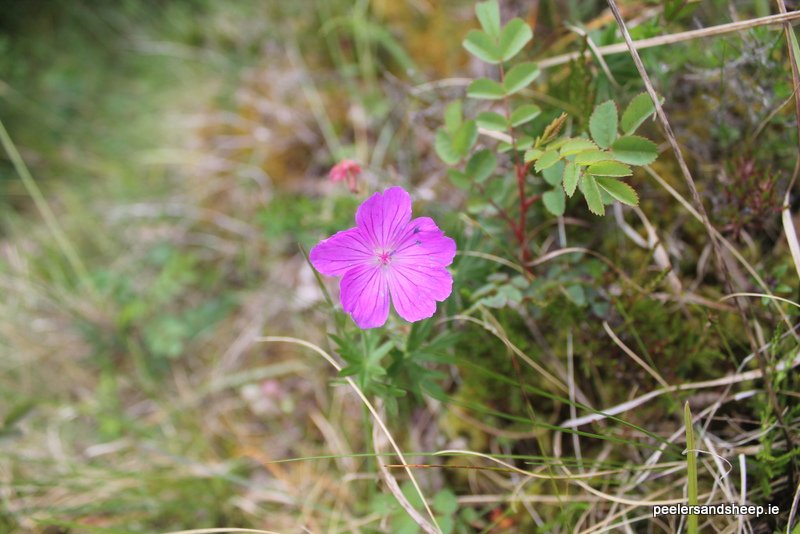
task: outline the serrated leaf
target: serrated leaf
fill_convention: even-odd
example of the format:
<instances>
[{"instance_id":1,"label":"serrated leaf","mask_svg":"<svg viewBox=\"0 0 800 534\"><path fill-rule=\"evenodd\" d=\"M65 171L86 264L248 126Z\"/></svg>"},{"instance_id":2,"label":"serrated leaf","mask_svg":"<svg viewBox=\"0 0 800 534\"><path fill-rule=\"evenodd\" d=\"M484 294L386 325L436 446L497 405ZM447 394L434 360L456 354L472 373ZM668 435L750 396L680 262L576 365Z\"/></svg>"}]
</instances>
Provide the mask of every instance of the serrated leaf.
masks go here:
<instances>
[{"instance_id":1,"label":"serrated leaf","mask_svg":"<svg viewBox=\"0 0 800 534\"><path fill-rule=\"evenodd\" d=\"M499 83L493 80L486 78L480 78L473 81L468 87L467 94L470 97L480 99L495 100L503 98L505 94L503 86Z\"/></svg>"},{"instance_id":2,"label":"serrated leaf","mask_svg":"<svg viewBox=\"0 0 800 534\"><path fill-rule=\"evenodd\" d=\"M439 129L436 134L434 147L437 154L443 162L449 165L454 165L461 159L460 155L454 150L452 140L449 134L443 129Z\"/></svg>"},{"instance_id":3,"label":"serrated leaf","mask_svg":"<svg viewBox=\"0 0 800 534\"><path fill-rule=\"evenodd\" d=\"M595 149L596 150L589 150L582 152L576 154L574 160L577 165L588 165L603 161L609 161L613 159L613 154L609 152Z\"/></svg>"},{"instance_id":4,"label":"serrated leaf","mask_svg":"<svg viewBox=\"0 0 800 534\"><path fill-rule=\"evenodd\" d=\"M600 190L595 178L589 175L582 175L580 181L580 186L586 200L589 210L593 213L601 216L605 214L604 204L601 195Z\"/></svg>"},{"instance_id":5,"label":"serrated leaf","mask_svg":"<svg viewBox=\"0 0 800 534\"><path fill-rule=\"evenodd\" d=\"M452 146L454 150L460 157L459 159L466 157L470 150L477 140L478 132L477 125L474 120L470 120L463 123L452 137Z\"/></svg>"},{"instance_id":6,"label":"serrated leaf","mask_svg":"<svg viewBox=\"0 0 800 534\"><path fill-rule=\"evenodd\" d=\"M531 149L526 151L524 157L524 162L527 163L537 160L544 152L540 149Z\"/></svg>"},{"instance_id":7,"label":"serrated leaf","mask_svg":"<svg viewBox=\"0 0 800 534\"><path fill-rule=\"evenodd\" d=\"M554 150L550 150L545 152L536 162L534 166L535 170L539 172L553 165L559 161L560 157L558 152Z\"/></svg>"},{"instance_id":8,"label":"serrated leaf","mask_svg":"<svg viewBox=\"0 0 800 534\"><path fill-rule=\"evenodd\" d=\"M553 186L557 186L561 184L562 180L564 165L564 161L560 160L553 165L547 168L542 171L542 176L547 183Z\"/></svg>"},{"instance_id":9,"label":"serrated leaf","mask_svg":"<svg viewBox=\"0 0 800 534\"><path fill-rule=\"evenodd\" d=\"M478 2L475 7L475 11L478 19L483 29L488 35L494 39L499 38L501 30L501 23L499 6L496 0L489 0L484 2Z\"/></svg>"},{"instance_id":10,"label":"serrated leaf","mask_svg":"<svg viewBox=\"0 0 800 534\"><path fill-rule=\"evenodd\" d=\"M552 139L557 136L567 118L567 113L562 113L547 125L544 130L541 136L542 141L546 143Z\"/></svg>"},{"instance_id":11,"label":"serrated leaf","mask_svg":"<svg viewBox=\"0 0 800 534\"><path fill-rule=\"evenodd\" d=\"M563 174L563 186L566 193L569 197L573 196L580 177L580 166L572 162L567 161L564 167Z\"/></svg>"},{"instance_id":12,"label":"serrated leaf","mask_svg":"<svg viewBox=\"0 0 800 534\"><path fill-rule=\"evenodd\" d=\"M489 130L504 132L508 130L508 123L504 117L498 113L489 111L479 113L476 119L479 127Z\"/></svg>"},{"instance_id":13,"label":"serrated leaf","mask_svg":"<svg viewBox=\"0 0 800 534\"><path fill-rule=\"evenodd\" d=\"M600 186L600 191L602 200L605 206L606 205L612 205L615 201L615 200L606 190L601 187ZM599 183L598 186L599 188Z\"/></svg>"},{"instance_id":14,"label":"serrated leaf","mask_svg":"<svg viewBox=\"0 0 800 534\"><path fill-rule=\"evenodd\" d=\"M452 136L462 124L462 104L461 100L455 100L446 106L444 115L445 127L447 131Z\"/></svg>"},{"instance_id":15,"label":"serrated leaf","mask_svg":"<svg viewBox=\"0 0 800 534\"><path fill-rule=\"evenodd\" d=\"M656 144L645 138L637 136L625 136L617 139L612 146L615 160L625 163L636 165L646 165L652 163L658 157L658 149Z\"/></svg>"},{"instance_id":16,"label":"serrated leaf","mask_svg":"<svg viewBox=\"0 0 800 534\"><path fill-rule=\"evenodd\" d=\"M553 190L545 192L542 196L542 200L545 207L551 214L558 216L564 215L566 199L563 189L559 187Z\"/></svg>"},{"instance_id":17,"label":"serrated leaf","mask_svg":"<svg viewBox=\"0 0 800 534\"><path fill-rule=\"evenodd\" d=\"M596 176L622 177L632 175L632 170L628 165L615 161L601 161L588 166L587 173Z\"/></svg>"},{"instance_id":18,"label":"serrated leaf","mask_svg":"<svg viewBox=\"0 0 800 534\"><path fill-rule=\"evenodd\" d=\"M506 73L503 84L507 95L513 94L525 88L539 76L541 71L536 63L528 62L524 62L514 66Z\"/></svg>"},{"instance_id":19,"label":"serrated leaf","mask_svg":"<svg viewBox=\"0 0 800 534\"><path fill-rule=\"evenodd\" d=\"M613 178L598 177L596 180L599 186L615 199L627 205L634 206L638 205L639 201L638 196L634 189L626 183Z\"/></svg>"},{"instance_id":20,"label":"serrated leaf","mask_svg":"<svg viewBox=\"0 0 800 534\"><path fill-rule=\"evenodd\" d=\"M472 156L467 164L465 169L467 176L473 180L479 182L485 181L494 171L497 165L497 159L493 152L487 149L484 149L477 152Z\"/></svg>"},{"instance_id":21,"label":"serrated leaf","mask_svg":"<svg viewBox=\"0 0 800 534\"><path fill-rule=\"evenodd\" d=\"M533 32L527 23L519 18L515 18L508 22L501 32L499 43L499 50L501 61L507 61L515 56L533 37Z\"/></svg>"},{"instance_id":22,"label":"serrated leaf","mask_svg":"<svg viewBox=\"0 0 800 534\"><path fill-rule=\"evenodd\" d=\"M482 61L493 64L499 63L501 55L496 44L496 40L491 37L484 31L474 29L469 31L461 45L470 53Z\"/></svg>"},{"instance_id":23,"label":"serrated leaf","mask_svg":"<svg viewBox=\"0 0 800 534\"><path fill-rule=\"evenodd\" d=\"M525 104L514 110L511 115L511 126L516 127L526 123L536 118L540 114L541 110L538 106L531 104Z\"/></svg>"},{"instance_id":24,"label":"serrated leaf","mask_svg":"<svg viewBox=\"0 0 800 534\"><path fill-rule=\"evenodd\" d=\"M623 113L621 121L621 129L625 135L631 134L649 117L655 112L655 106L649 94L645 92L634 97Z\"/></svg>"},{"instance_id":25,"label":"serrated leaf","mask_svg":"<svg viewBox=\"0 0 800 534\"><path fill-rule=\"evenodd\" d=\"M453 184L459 189L466 190L470 188L472 182L465 172L455 169L450 168L447 172L448 173L448 177Z\"/></svg>"},{"instance_id":26,"label":"serrated leaf","mask_svg":"<svg viewBox=\"0 0 800 534\"><path fill-rule=\"evenodd\" d=\"M589 127L592 138L601 148L609 148L617 136L618 118L618 112L616 106L613 101L609 100L597 106L590 117Z\"/></svg>"},{"instance_id":27,"label":"serrated leaf","mask_svg":"<svg viewBox=\"0 0 800 534\"><path fill-rule=\"evenodd\" d=\"M566 156L589 150L594 150L598 148L595 143L588 139L582 138L567 139L561 147L561 155Z\"/></svg>"}]
</instances>

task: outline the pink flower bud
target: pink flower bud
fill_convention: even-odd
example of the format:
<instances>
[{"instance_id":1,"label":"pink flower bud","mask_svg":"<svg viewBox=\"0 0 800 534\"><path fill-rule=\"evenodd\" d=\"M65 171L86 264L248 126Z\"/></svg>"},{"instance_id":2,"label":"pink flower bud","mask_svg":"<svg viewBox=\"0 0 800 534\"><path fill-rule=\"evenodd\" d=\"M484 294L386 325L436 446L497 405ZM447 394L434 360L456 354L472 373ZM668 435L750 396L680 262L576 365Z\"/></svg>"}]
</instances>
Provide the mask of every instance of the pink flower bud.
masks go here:
<instances>
[{"instance_id":1,"label":"pink flower bud","mask_svg":"<svg viewBox=\"0 0 800 534\"><path fill-rule=\"evenodd\" d=\"M357 177L361 174L362 169L358 163L353 160L345 159L333 166L329 173L330 179L335 182L346 181L351 192L357 192L357 187L356 183Z\"/></svg>"}]
</instances>

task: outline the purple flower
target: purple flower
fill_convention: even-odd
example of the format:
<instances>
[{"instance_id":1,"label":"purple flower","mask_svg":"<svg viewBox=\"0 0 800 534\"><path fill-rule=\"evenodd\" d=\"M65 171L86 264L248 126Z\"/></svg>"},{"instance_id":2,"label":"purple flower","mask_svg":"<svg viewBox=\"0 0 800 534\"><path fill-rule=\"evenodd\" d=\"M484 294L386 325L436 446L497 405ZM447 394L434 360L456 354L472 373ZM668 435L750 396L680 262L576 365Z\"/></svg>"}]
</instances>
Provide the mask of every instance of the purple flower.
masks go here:
<instances>
[{"instance_id":1,"label":"purple flower","mask_svg":"<svg viewBox=\"0 0 800 534\"><path fill-rule=\"evenodd\" d=\"M432 219L427 217L411 218L411 197L402 187L391 187L383 193L375 193L358 208L355 219L357 226L324 239L311 250L309 257L312 264L320 273L331 276L342 276L340 283L340 297L343 309L351 315L357 325L363 329L383 326L388 318L390 297L398 314L407 321L414 322L430 317L435 313L437 301L444 301L452 292L452 277L446 267L452 263L456 250L455 240L445 236Z\"/></svg>"}]
</instances>

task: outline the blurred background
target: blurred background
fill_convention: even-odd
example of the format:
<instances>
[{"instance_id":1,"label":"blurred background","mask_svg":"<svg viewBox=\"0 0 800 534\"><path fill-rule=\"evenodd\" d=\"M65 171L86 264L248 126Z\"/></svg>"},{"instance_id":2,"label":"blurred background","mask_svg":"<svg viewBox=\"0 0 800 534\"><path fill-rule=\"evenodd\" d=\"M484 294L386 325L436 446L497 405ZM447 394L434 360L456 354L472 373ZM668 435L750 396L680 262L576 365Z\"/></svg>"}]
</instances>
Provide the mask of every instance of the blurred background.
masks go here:
<instances>
[{"instance_id":1,"label":"blurred background","mask_svg":"<svg viewBox=\"0 0 800 534\"><path fill-rule=\"evenodd\" d=\"M461 212L468 195L453 189L432 145L444 103L464 93L464 76L485 75L485 69L461 49L462 36L477 23L468 0L322 0L217 2L210 0L25 0L0 3L0 119L4 128L0 181L0 532L162 532L184 528L236 526L299 532L415 532L415 527L390 498L373 489L378 475L365 471L361 435L362 405L344 388L329 384L335 373L319 357L291 345L255 343L259 335L290 335L325 346L329 314L317 281L302 255L321 238L350 226L360 199L326 177L332 164L349 157L363 164L362 192L404 184L449 234L467 240ZM782 31L760 29L643 54L678 131L719 227L746 252L777 296L796 297L796 281L780 228L780 198L794 160L794 117L790 110L769 116L792 95ZM712 378L726 348L705 314L678 316L664 312L662 300L631 303L644 325L640 331L670 380ZM567 62L549 71L530 97L553 107L545 122L562 111L585 118L596 103L612 96L623 103L642 90L641 80L625 55L607 57L611 78L593 61ZM533 60L586 49L571 23L585 28L599 45L619 41L613 20L602 1L502 1L503 17L523 16L535 29ZM455 447L510 451L526 426L506 424L500 436L459 412L448 413L428 398L392 421L408 451ZM701 230L661 188L641 183L643 207L663 234L677 272L689 288L713 278ZM620 1L636 39L774 13L774 3L708 1L666 20L661 1ZM573 230L620 262L642 285L663 283L646 252L627 245L620 229L591 234L595 220L579 205ZM611 314L582 292L539 302L544 314L538 336L561 344L565 323L581 329L582 316ZM492 477L424 471L419 478L439 492L439 509L454 511L456 494L512 491ZM511 532L531 524L489 501L466 505L451 527L460 532ZM450 370L440 384L451 394L472 395L487 388ZM497 389L477 396L490 407L523 410L520 400ZM621 383L649 379L614 355L608 371ZM586 370L583 380L597 382L590 395L610 402L622 394ZM576 354L602 332L597 321L575 335ZM675 188L684 189L671 157L662 157L660 170ZM557 232L543 214L536 238L546 250ZM488 358L499 351L484 342L460 346ZM509 320L522 347L532 337L520 320ZM589 268L579 278L590 285L603 276ZM462 270L485 281L488 271ZM745 345L740 338L731 340L735 352ZM553 407L553 424L566 415ZM723 316L718 327L736 330ZM651 124L650 138L662 139Z\"/></svg>"}]
</instances>

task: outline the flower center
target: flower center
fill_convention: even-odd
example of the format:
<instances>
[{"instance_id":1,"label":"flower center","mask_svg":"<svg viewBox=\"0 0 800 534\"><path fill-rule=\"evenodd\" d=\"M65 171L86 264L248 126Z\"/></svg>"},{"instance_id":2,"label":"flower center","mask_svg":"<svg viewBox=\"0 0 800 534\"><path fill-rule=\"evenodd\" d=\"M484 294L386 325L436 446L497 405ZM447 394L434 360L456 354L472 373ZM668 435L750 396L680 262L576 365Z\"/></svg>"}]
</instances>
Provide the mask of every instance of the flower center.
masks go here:
<instances>
[{"instance_id":1,"label":"flower center","mask_svg":"<svg viewBox=\"0 0 800 534\"><path fill-rule=\"evenodd\" d=\"M391 253L387 251L383 250L381 251L377 251L377 255L380 263L383 267L384 266L388 265L391 261Z\"/></svg>"}]
</instances>

